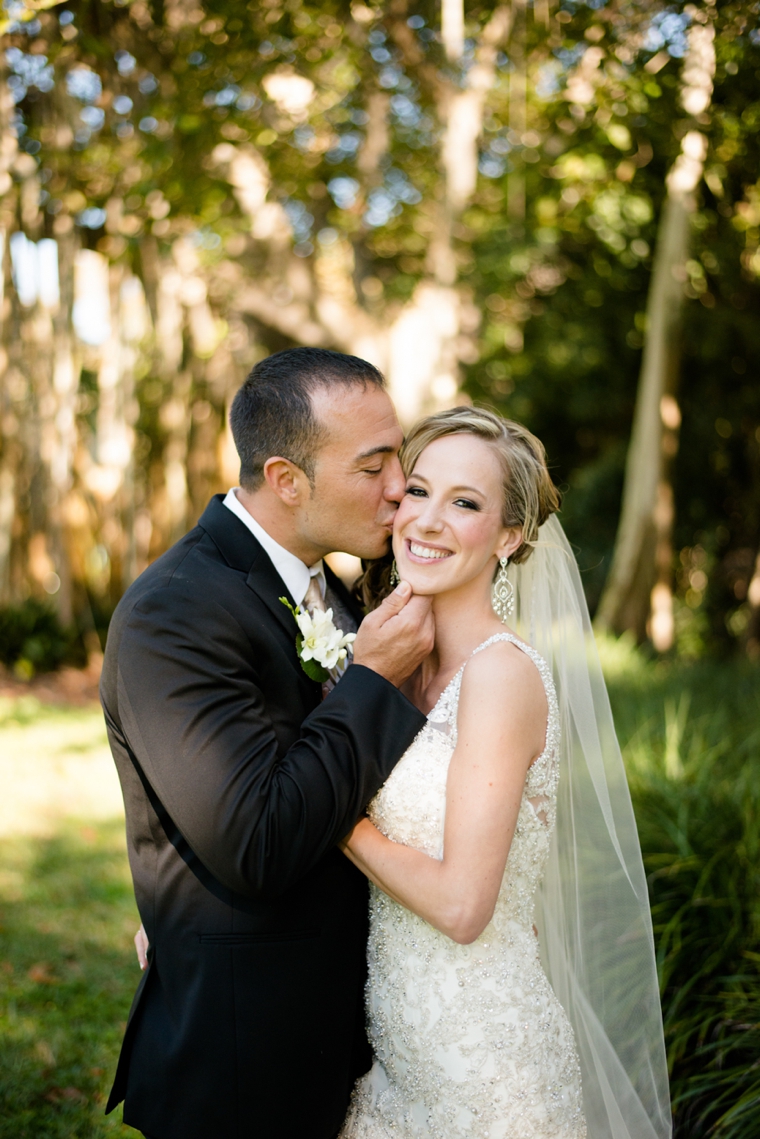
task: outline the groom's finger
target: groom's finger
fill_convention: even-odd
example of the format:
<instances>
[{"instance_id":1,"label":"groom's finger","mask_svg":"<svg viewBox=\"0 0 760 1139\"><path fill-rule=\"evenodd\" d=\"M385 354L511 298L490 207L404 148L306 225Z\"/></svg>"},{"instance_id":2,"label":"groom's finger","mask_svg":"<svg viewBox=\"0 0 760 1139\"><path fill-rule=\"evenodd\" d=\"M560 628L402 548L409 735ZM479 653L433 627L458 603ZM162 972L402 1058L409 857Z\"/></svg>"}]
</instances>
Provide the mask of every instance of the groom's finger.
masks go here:
<instances>
[{"instance_id":1,"label":"groom's finger","mask_svg":"<svg viewBox=\"0 0 760 1139\"><path fill-rule=\"evenodd\" d=\"M422 654L426 655L432 650L434 638L434 621L432 609L432 597L414 595L408 601L401 615L416 631L419 649Z\"/></svg>"},{"instance_id":2,"label":"groom's finger","mask_svg":"<svg viewBox=\"0 0 760 1139\"><path fill-rule=\"evenodd\" d=\"M434 633L431 598L414 596L409 583L401 582L397 588L361 623L354 646L354 661L383 675L394 684L399 685L410 676L432 649Z\"/></svg>"},{"instance_id":3,"label":"groom's finger","mask_svg":"<svg viewBox=\"0 0 760 1139\"><path fill-rule=\"evenodd\" d=\"M403 580L383 601L379 607L384 619L394 616L406 606L412 597L412 586Z\"/></svg>"}]
</instances>

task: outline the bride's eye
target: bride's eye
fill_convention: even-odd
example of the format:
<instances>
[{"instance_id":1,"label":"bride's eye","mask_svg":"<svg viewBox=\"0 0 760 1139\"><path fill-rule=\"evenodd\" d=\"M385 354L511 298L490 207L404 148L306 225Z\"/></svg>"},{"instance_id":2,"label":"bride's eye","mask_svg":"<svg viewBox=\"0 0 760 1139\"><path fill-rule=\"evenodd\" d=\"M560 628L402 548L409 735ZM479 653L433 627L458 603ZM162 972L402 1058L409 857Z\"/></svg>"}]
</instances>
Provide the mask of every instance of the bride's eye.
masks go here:
<instances>
[{"instance_id":1,"label":"bride's eye","mask_svg":"<svg viewBox=\"0 0 760 1139\"><path fill-rule=\"evenodd\" d=\"M476 503L471 500L461 498L456 500L455 501L455 505L468 509L476 511L480 511L480 506Z\"/></svg>"},{"instance_id":2,"label":"bride's eye","mask_svg":"<svg viewBox=\"0 0 760 1139\"><path fill-rule=\"evenodd\" d=\"M406 488L406 494L411 496L418 497L423 497L427 495L424 489L418 486L410 486Z\"/></svg>"}]
</instances>

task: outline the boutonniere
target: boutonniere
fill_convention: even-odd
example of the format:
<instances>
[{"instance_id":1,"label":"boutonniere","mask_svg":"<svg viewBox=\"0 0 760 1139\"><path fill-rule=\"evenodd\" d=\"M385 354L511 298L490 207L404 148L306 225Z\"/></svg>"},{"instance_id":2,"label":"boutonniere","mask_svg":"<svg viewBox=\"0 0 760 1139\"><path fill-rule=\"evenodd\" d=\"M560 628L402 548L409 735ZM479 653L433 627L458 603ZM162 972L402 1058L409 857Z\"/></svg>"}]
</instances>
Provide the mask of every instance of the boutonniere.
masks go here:
<instances>
[{"instance_id":1,"label":"boutonniere","mask_svg":"<svg viewBox=\"0 0 760 1139\"><path fill-rule=\"evenodd\" d=\"M345 634L334 625L332 609L314 611L313 615L299 606L295 608L285 596L278 599L293 613L297 626L296 649L303 670L309 678L322 684L330 678L337 681L345 670L348 649L357 637L354 633Z\"/></svg>"}]
</instances>

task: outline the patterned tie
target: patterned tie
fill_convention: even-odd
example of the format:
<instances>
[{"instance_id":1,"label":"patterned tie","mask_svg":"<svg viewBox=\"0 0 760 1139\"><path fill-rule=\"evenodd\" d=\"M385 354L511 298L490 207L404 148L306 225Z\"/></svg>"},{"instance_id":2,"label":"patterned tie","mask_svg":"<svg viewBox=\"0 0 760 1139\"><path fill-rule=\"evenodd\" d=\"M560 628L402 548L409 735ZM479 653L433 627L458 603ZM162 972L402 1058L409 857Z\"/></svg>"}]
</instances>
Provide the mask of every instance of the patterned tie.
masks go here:
<instances>
[{"instance_id":1,"label":"patterned tie","mask_svg":"<svg viewBox=\"0 0 760 1139\"><path fill-rule=\"evenodd\" d=\"M322 594L320 580L321 579L321 566L316 572L312 571L312 575L304 597L304 604L311 615L316 610L326 612L326 606Z\"/></svg>"},{"instance_id":2,"label":"patterned tie","mask_svg":"<svg viewBox=\"0 0 760 1139\"><path fill-rule=\"evenodd\" d=\"M351 614L346 611L339 598L327 585L321 562L318 566L312 567L310 580L302 603L312 616L316 610L325 612L329 606L333 612L333 621L344 633L356 631L356 623ZM330 677L322 684L322 692L323 698L334 688L336 681ZM351 649L344 667L348 667L351 662ZM322 592L323 584L327 597L327 604Z\"/></svg>"}]
</instances>

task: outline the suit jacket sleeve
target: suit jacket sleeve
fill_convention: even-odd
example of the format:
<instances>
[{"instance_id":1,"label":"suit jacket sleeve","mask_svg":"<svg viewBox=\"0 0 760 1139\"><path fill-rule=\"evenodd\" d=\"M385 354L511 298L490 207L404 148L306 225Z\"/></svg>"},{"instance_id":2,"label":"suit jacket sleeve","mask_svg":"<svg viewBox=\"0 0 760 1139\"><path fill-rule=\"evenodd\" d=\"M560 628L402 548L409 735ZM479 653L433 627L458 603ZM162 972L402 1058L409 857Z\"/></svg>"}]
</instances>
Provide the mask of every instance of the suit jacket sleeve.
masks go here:
<instances>
[{"instance_id":1,"label":"suit jacket sleeve","mask_svg":"<svg viewBox=\"0 0 760 1139\"><path fill-rule=\"evenodd\" d=\"M118 652L118 718L123 736L158 798L195 854L219 881L236 892L255 897L276 896L302 877L354 824L426 719L394 686L369 669L354 664L333 691L304 721L298 738L283 755L257 681L257 671L267 667L264 647L252 646L234 616L221 604L188 596L179 606L176 588L160 588L142 597L126 622Z\"/></svg>"}]
</instances>

